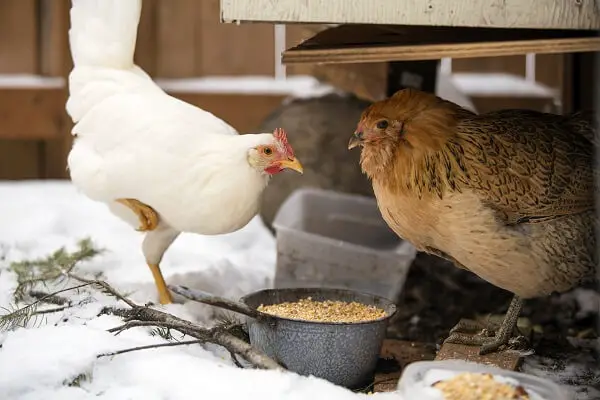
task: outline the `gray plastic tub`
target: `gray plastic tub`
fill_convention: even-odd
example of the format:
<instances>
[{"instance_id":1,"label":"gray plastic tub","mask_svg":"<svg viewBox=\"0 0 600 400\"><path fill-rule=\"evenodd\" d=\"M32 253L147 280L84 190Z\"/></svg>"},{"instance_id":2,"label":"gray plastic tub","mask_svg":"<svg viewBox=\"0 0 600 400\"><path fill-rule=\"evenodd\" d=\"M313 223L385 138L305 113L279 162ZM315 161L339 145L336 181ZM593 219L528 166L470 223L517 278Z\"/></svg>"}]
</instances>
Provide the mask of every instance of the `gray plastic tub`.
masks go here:
<instances>
[{"instance_id":1,"label":"gray plastic tub","mask_svg":"<svg viewBox=\"0 0 600 400\"><path fill-rule=\"evenodd\" d=\"M276 215L273 224L276 231L277 243L277 266L275 280L275 288L320 287L329 287L356 290L395 300L402 289L410 266L416 255L416 249L409 243L400 239L387 225L380 214L375 200L367 197L311 188L301 188L292 193L281 206Z\"/></svg>"}]
</instances>

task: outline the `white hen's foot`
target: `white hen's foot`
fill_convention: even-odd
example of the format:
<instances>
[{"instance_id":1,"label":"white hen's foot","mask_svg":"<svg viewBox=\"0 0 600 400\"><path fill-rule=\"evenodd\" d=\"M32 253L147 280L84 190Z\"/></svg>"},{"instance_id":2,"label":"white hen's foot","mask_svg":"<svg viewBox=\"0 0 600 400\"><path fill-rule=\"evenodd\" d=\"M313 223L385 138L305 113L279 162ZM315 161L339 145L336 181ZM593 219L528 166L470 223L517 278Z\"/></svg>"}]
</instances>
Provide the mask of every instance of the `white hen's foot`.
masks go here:
<instances>
[{"instance_id":1,"label":"white hen's foot","mask_svg":"<svg viewBox=\"0 0 600 400\"><path fill-rule=\"evenodd\" d=\"M145 231L154 230L158 226L159 218L157 212L149 206L135 199L117 199L116 202L124 205L131 209L138 217L141 225L136 229L139 231Z\"/></svg>"}]
</instances>

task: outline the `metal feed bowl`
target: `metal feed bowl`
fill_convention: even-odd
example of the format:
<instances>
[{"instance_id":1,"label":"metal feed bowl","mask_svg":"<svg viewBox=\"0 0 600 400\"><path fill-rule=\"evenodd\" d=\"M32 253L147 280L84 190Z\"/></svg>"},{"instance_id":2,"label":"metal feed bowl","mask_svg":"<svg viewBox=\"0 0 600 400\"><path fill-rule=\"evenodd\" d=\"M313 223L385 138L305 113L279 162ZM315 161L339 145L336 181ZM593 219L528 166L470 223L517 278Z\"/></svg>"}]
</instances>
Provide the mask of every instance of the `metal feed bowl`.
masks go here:
<instances>
[{"instance_id":1,"label":"metal feed bowl","mask_svg":"<svg viewBox=\"0 0 600 400\"><path fill-rule=\"evenodd\" d=\"M302 375L312 375L351 389L363 388L371 383L380 353L389 320L396 313L396 307L390 300L377 296L345 289L323 288L302 288L268 289L248 294L238 302L233 301L181 286L169 286L172 291L192 300L221 307L246 315L251 345L258 349L289 370ZM279 317L256 310L261 305L270 305L285 302L294 302L308 297L316 301L330 300L334 301L355 302L378 307L386 311L386 316L376 320L355 323L339 322L324 322L297 320Z\"/></svg>"},{"instance_id":2,"label":"metal feed bowl","mask_svg":"<svg viewBox=\"0 0 600 400\"><path fill-rule=\"evenodd\" d=\"M277 317L258 312L263 318L249 317L247 321L251 344L262 351L288 369L302 375L312 375L351 389L362 388L371 383L389 320L394 315L396 308L392 301L376 296L348 290L317 288L296 288L292 289L269 289L256 292L242 297L241 302L254 310L262 304L267 305L296 301L309 297L316 301L333 300L348 302L354 301L367 305L373 305L386 310L386 317L372 321L356 323L331 323L295 320Z\"/></svg>"}]
</instances>

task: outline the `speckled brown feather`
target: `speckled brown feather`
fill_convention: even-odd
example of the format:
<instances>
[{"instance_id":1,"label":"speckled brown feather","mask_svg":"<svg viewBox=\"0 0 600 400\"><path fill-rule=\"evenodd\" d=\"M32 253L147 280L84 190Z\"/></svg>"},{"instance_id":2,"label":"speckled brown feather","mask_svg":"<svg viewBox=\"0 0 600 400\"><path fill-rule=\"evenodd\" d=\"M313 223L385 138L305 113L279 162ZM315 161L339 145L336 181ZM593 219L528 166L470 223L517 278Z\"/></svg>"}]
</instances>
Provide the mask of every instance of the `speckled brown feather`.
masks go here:
<instances>
[{"instance_id":1,"label":"speckled brown feather","mask_svg":"<svg viewBox=\"0 0 600 400\"><path fill-rule=\"evenodd\" d=\"M560 116L521 110L505 110L462 120L456 127L457 137L450 140L450 146L461 146L464 151L464 160L468 175L461 176L460 185L474 189L488 205L502 213L508 223L533 222L553 217L575 214L594 209L593 147L589 140L569 127L570 120Z\"/></svg>"},{"instance_id":2,"label":"speckled brown feather","mask_svg":"<svg viewBox=\"0 0 600 400\"><path fill-rule=\"evenodd\" d=\"M449 259L459 266L470 270L492 283L526 298L567 290L591 275L595 266L593 148L595 125L588 112L567 117L524 110L507 110L477 115L430 94L408 89L397 93L389 99L373 104L363 114L358 128L363 134L361 157L361 169L371 178L380 209L385 220L398 235L413 243L417 248ZM383 119L389 121L389 127L380 130L376 125Z\"/></svg>"}]
</instances>

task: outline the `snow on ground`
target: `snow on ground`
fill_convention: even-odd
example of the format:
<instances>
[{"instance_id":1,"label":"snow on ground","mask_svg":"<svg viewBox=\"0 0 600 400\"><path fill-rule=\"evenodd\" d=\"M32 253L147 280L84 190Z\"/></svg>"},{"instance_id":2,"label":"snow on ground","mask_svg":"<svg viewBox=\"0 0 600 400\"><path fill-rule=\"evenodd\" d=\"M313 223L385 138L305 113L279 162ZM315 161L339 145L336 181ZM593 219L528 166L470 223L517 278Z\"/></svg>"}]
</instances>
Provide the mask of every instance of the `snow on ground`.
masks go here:
<instances>
[{"instance_id":1,"label":"snow on ground","mask_svg":"<svg viewBox=\"0 0 600 400\"><path fill-rule=\"evenodd\" d=\"M79 306L56 313L46 314L25 328L0 334L0 398L4 400L75 400L86 399L121 400L127 399L162 400L247 398L252 399L355 399L365 397L319 379L272 371L241 369L233 366L228 356L216 346L181 346L140 351L109 357L96 358L104 352L166 341L160 337L150 335L147 328L132 329L115 336L105 330L122 324L115 316L96 316L104 305L116 305L116 300L101 293L81 291L69 295ZM73 250L78 240L90 237L95 246L106 249L105 253L81 266L80 272L102 272L107 281L139 303L156 300L154 285L141 253L142 235L111 215L104 205L93 202L81 195L67 182L30 182L0 183L0 307L10 307L16 282L14 274L6 269L10 262L43 257L63 246ZM270 286L274 276L275 253L274 239L257 216L247 227L233 234L211 237L183 234L163 257L163 273L169 283L183 284L235 299L249 292ZM214 316L209 306L186 303L166 306L166 311L202 324L209 324ZM399 398L394 394L375 394L376 398Z\"/></svg>"}]
</instances>

